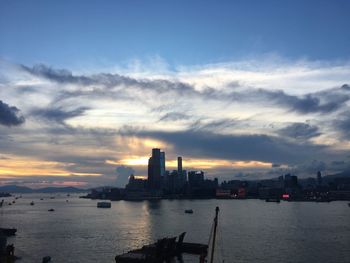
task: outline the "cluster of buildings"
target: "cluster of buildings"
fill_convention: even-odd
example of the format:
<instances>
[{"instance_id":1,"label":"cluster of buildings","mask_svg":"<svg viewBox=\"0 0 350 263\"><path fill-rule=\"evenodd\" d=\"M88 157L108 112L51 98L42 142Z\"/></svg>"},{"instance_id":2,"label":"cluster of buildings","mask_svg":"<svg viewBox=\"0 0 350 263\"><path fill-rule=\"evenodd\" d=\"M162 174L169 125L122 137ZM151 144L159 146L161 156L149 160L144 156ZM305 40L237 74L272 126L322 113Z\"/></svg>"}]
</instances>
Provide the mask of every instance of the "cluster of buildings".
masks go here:
<instances>
[{"instance_id":1,"label":"cluster of buildings","mask_svg":"<svg viewBox=\"0 0 350 263\"><path fill-rule=\"evenodd\" d=\"M239 199L254 198L269 200L279 200L283 199L289 201L307 201L326 202L334 200L350 200L350 177L322 177L321 172L317 172L317 177L301 179L294 175L288 174L273 179L254 181L248 181L234 180L222 182L216 193L216 197L228 199L235 198Z\"/></svg>"},{"instance_id":2,"label":"cluster of buildings","mask_svg":"<svg viewBox=\"0 0 350 263\"><path fill-rule=\"evenodd\" d=\"M125 189L126 191L126 195L130 198L139 198L137 197L152 198L163 197L170 198L193 197L210 197L214 195L218 185L218 179L216 178L213 180L205 179L203 171L187 171L183 169L182 161L182 157L177 157L177 169L172 171L166 170L165 161L165 153L158 148L154 148L148 162L148 175L147 179L138 179L131 175Z\"/></svg>"},{"instance_id":3,"label":"cluster of buildings","mask_svg":"<svg viewBox=\"0 0 350 263\"><path fill-rule=\"evenodd\" d=\"M277 200L284 199L290 201L319 201L342 200L350 200L350 177L335 178L325 177L324 179L319 171L316 177L298 180L298 176L287 174L273 179L254 181L245 181L239 180L223 181L220 186L217 178L212 180L205 178L203 171L187 171L183 169L182 161L182 157L177 157L177 169L170 171L166 169L165 152L157 148L153 148L151 156L148 161L148 179L138 178L133 175L129 176L129 181L124 189L116 188L105 188L101 190L94 190L87 197L92 198L118 200L122 199L127 200L146 200L166 198L210 198L239 199L256 198L270 200Z\"/></svg>"}]
</instances>

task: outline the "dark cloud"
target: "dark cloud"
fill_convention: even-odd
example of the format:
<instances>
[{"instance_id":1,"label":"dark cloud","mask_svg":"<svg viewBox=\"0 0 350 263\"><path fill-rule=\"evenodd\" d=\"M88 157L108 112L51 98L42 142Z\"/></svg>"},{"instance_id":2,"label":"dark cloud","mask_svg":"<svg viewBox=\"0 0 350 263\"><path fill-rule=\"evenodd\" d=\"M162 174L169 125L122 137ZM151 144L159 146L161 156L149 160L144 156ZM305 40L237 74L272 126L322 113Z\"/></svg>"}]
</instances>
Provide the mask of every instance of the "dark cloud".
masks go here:
<instances>
[{"instance_id":1,"label":"dark cloud","mask_svg":"<svg viewBox=\"0 0 350 263\"><path fill-rule=\"evenodd\" d=\"M15 106L11 106L5 103L0 100L0 124L6 126L10 127L11 126L17 126L22 124L25 122L25 118L20 114L20 110L16 107Z\"/></svg>"},{"instance_id":2,"label":"dark cloud","mask_svg":"<svg viewBox=\"0 0 350 263\"><path fill-rule=\"evenodd\" d=\"M179 112L171 112L167 113L161 117L160 117L159 121L172 121L187 120L191 118L189 115Z\"/></svg>"},{"instance_id":3,"label":"dark cloud","mask_svg":"<svg viewBox=\"0 0 350 263\"><path fill-rule=\"evenodd\" d=\"M281 90L251 89L237 94L233 93L231 95L234 99L239 100L261 101L264 103L276 104L281 107L299 113L303 114L316 113L329 113L337 110L344 106L346 102L350 100L349 94L339 94L345 90L342 87L337 89L330 89L322 92L306 94L302 96L290 95Z\"/></svg>"},{"instance_id":4,"label":"dark cloud","mask_svg":"<svg viewBox=\"0 0 350 263\"><path fill-rule=\"evenodd\" d=\"M79 83L83 85L88 85L96 83L90 78L83 76L73 76L73 75L69 70L63 69L54 69L43 64L39 64L32 67L28 67L24 65L20 65L21 68L25 71L33 75L39 76L56 82L63 83Z\"/></svg>"},{"instance_id":5,"label":"dark cloud","mask_svg":"<svg viewBox=\"0 0 350 263\"><path fill-rule=\"evenodd\" d=\"M344 90L350 91L350 86L348 84L344 84L344 86L343 84L341 88Z\"/></svg>"},{"instance_id":6,"label":"dark cloud","mask_svg":"<svg viewBox=\"0 0 350 263\"><path fill-rule=\"evenodd\" d=\"M146 131L136 131L129 128L121 130L121 134L130 135L161 140L173 145L175 152L184 152L189 156L200 158L211 158L235 160L252 160L276 163L296 163L319 155L323 151L327 150L327 146L314 145L306 143L301 144L289 142L281 138L258 134L250 135L224 135L206 131L195 131L191 130L176 132Z\"/></svg>"},{"instance_id":7,"label":"dark cloud","mask_svg":"<svg viewBox=\"0 0 350 263\"><path fill-rule=\"evenodd\" d=\"M58 123L64 123L65 120L83 115L85 111L89 109L88 107L79 107L79 108L72 110L65 110L61 108L48 108L36 109L31 112L32 115L46 120L53 121L54 121Z\"/></svg>"},{"instance_id":8,"label":"dark cloud","mask_svg":"<svg viewBox=\"0 0 350 263\"><path fill-rule=\"evenodd\" d=\"M319 171L324 171L327 169L327 165L326 162L319 160L313 160L310 162L305 162L298 165L297 168L300 172L301 171L311 174L315 174Z\"/></svg>"},{"instance_id":9,"label":"dark cloud","mask_svg":"<svg viewBox=\"0 0 350 263\"><path fill-rule=\"evenodd\" d=\"M316 126L305 123L293 123L289 125L279 130L278 129L278 134L282 136L284 136L296 139L308 139L319 136L321 133L319 132L319 128Z\"/></svg>"},{"instance_id":10,"label":"dark cloud","mask_svg":"<svg viewBox=\"0 0 350 263\"><path fill-rule=\"evenodd\" d=\"M340 134L342 138L346 140L350 140L350 111L348 111L340 114L334 122L333 120L333 126Z\"/></svg>"}]
</instances>

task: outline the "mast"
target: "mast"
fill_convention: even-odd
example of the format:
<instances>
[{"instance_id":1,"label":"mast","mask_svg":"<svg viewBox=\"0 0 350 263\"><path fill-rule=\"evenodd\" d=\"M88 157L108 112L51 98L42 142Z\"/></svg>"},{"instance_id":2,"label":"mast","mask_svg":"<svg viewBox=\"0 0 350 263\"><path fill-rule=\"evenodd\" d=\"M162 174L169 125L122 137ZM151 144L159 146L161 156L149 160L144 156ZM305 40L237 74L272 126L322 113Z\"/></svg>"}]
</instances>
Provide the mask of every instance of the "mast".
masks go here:
<instances>
[{"instance_id":1,"label":"mast","mask_svg":"<svg viewBox=\"0 0 350 263\"><path fill-rule=\"evenodd\" d=\"M216 207L215 211L214 226L213 235L213 239L211 251L210 263L213 263L214 258L215 244L216 240L216 236L218 220L219 207Z\"/></svg>"}]
</instances>

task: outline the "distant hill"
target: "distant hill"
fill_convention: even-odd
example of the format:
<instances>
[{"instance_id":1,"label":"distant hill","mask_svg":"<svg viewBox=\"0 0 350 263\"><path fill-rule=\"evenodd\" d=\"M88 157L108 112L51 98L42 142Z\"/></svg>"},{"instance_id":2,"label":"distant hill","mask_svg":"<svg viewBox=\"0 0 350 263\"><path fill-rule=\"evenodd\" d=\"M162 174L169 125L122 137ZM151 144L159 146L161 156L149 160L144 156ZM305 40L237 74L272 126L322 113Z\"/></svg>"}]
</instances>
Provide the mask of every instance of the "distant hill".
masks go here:
<instances>
[{"instance_id":1,"label":"distant hill","mask_svg":"<svg viewBox=\"0 0 350 263\"><path fill-rule=\"evenodd\" d=\"M0 186L0 192L17 193L55 193L59 192L72 193L85 192L89 190L87 190L74 187L48 187L44 188L34 189L28 187L13 185L6 185L4 186Z\"/></svg>"},{"instance_id":2,"label":"distant hill","mask_svg":"<svg viewBox=\"0 0 350 263\"><path fill-rule=\"evenodd\" d=\"M14 185L5 185L0 187L0 192L18 193L32 193L33 191L33 189L26 187Z\"/></svg>"},{"instance_id":3,"label":"distant hill","mask_svg":"<svg viewBox=\"0 0 350 263\"><path fill-rule=\"evenodd\" d=\"M35 192L46 193L64 192L66 193L81 192L85 192L89 190L87 190L74 187L47 187L45 188L36 189Z\"/></svg>"}]
</instances>

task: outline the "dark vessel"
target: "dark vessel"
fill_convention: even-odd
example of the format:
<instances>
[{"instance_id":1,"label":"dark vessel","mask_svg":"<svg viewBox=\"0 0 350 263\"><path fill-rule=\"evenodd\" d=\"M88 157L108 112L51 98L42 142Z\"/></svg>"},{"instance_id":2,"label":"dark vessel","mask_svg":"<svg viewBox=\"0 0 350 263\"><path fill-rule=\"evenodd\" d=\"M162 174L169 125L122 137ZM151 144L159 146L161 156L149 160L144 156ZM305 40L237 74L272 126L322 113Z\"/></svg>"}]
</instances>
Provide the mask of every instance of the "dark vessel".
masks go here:
<instances>
[{"instance_id":1,"label":"dark vessel","mask_svg":"<svg viewBox=\"0 0 350 263\"><path fill-rule=\"evenodd\" d=\"M56 211L52 208L47 211L51 212Z\"/></svg>"},{"instance_id":2,"label":"dark vessel","mask_svg":"<svg viewBox=\"0 0 350 263\"><path fill-rule=\"evenodd\" d=\"M273 202L280 203L280 199L278 198L268 198L264 200L266 201L264 202Z\"/></svg>"},{"instance_id":3,"label":"dark vessel","mask_svg":"<svg viewBox=\"0 0 350 263\"><path fill-rule=\"evenodd\" d=\"M12 228L0 228L0 233L2 233L6 236L14 236L16 234L17 230L18 229Z\"/></svg>"},{"instance_id":4,"label":"dark vessel","mask_svg":"<svg viewBox=\"0 0 350 263\"><path fill-rule=\"evenodd\" d=\"M182 254L187 254L198 255L200 263L208 262L213 263L214 258L216 233L217 229L219 208L216 206L214 222L211 235L210 236L211 243L210 261L206 261L208 253L208 245L206 244L193 243L183 242L186 232L184 232L178 237L164 238L160 239L155 243L148 245L146 245L139 249L132 250L126 253L116 256L115 259L116 263L151 263L174 262L173 259L178 258L182 263Z\"/></svg>"},{"instance_id":5,"label":"dark vessel","mask_svg":"<svg viewBox=\"0 0 350 263\"><path fill-rule=\"evenodd\" d=\"M111 208L111 203L109 202L98 202L97 205L98 208Z\"/></svg>"},{"instance_id":6,"label":"dark vessel","mask_svg":"<svg viewBox=\"0 0 350 263\"><path fill-rule=\"evenodd\" d=\"M186 208L185 213L192 214L193 212L193 210L191 209L187 209Z\"/></svg>"}]
</instances>

